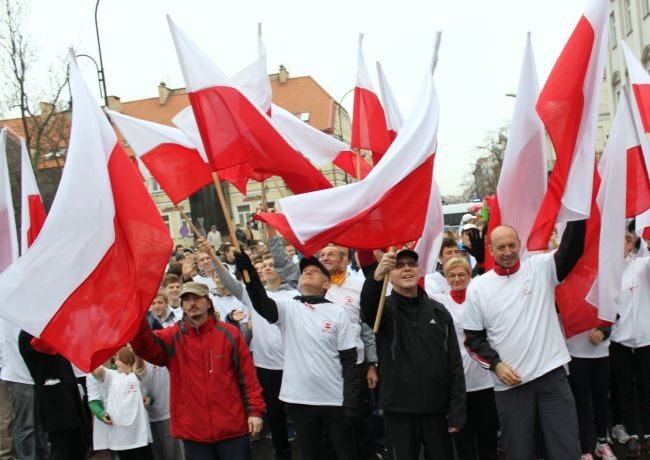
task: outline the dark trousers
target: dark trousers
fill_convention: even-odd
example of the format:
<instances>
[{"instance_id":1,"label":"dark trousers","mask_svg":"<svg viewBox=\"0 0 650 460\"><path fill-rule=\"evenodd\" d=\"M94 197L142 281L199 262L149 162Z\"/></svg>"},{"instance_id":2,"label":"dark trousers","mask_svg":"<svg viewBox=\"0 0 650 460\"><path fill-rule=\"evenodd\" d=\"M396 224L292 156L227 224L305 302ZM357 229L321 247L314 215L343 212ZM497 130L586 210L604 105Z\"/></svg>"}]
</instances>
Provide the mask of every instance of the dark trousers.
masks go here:
<instances>
[{"instance_id":1,"label":"dark trousers","mask_svg":"<svg viewBox=\"0 0 650 460\"><path fill-rule=\"evenodd\" d=\"M504 391L496 391L495 396L502 432L502 440L507 460L527 460L535 458L535 415L537 411L548 457L553 460L573 460L581 457L575 404L564 368L559 367L531 381Z\"/></svg>"},{"instance_id":2,"label":"dark trousers","mask_svg":"<svg viewBox=\"0 0 650 460\"><path fill-rule=\"evenodd\" d=\"M609 357L595 358L580 358L572 357L569 367L570 371L569 380L575 401L578 420L581 449L583 453L591 453L595 445L595 439L593 439L593 419L596 426L596 435L598 439L606 439L609 424L608 407L608 393L610 368Z\"/></svg>"},{"instance_id":3,"label":"dark trousers","mask_svg":"<svg viewBox=\"0 0 650 460\"><path fill-rule=\"evenodd\" d=\"M384 411L384 421L386 436L386 447L391 460L418 460L422 448L427 460L452 460L452 451L446 414L417 414L388 412Z\"/></svg>"},{"instance_id":4,"label":"dark trousers","mask_svg":"<svg viewBox=\"0 0 650 460\"><path fill-rule=\"evenodd\" d=\"M266 417L268 422L272 438L272 442L275 455L287 458L291 457L291 446L288 439L288 431L287 416L285 410L285 403L279 400L283 370L273 370L257 367L256 368L258 379L262 388L262 394L267 407Z\"/></svg>"},{"instance_id":5,"label":"dark trousers","mask_svg":"<svg viewBox=\"0 0 650 460\"><path fill-rule=\"evenodd\" d=\"M459 460L497 460L497 442L498 420L493 388L477 391L467 392L467 422L461 431L452 435Z\"/></svg>"},{"instance_id":6,"label":"dark trousers","mask_svg":"<svg viewBox=\"0 0 650 460\"><path fill-rule=\"evenodd\" d=\"M613 376L616 380L616 384L622 417L629 434L642 436L646 434L650 435L650 345L634 349L611 341L610 348L610 357ZM638 405L635 399L635 388L638 398Z\"/></svg>"},{"instance_id":7,"label":"dark trousers","mask_svg":"<svg viewBox=\"0 0 650 460\"><path fill-rule=\"evenodd\" d=\"M251 460L251 454L250 443L248 435L232 438L212 443L205 443L183 440L186 460Z\"/></svg>"},{"instance_id":8,"label":"dark trousers","mask_svg":"<svg viewBox=\"0 0 650 460\"><path fill-rule=\"evenodd\" d=\"M137 448L117 451L120 460L153 460L151 448L152 446L148 445Z\"/></svg>"},{"instance_id":9,"label":"dark trousers","mask_svg":"<svg viewBox=\"0 0 650 460\"><path fill-rule=\"evenodd\" d=\"M297 404L288 404L289 410L296 428L298 444L301 452L301 460L325 460L323 446L323 432L327 434L331 442L332 447L338 460L355 460L354 449L354 437L350 425L346 423L341 406L316 406Z\"/></svg>"},{"instance_id":10,"label":"dark trousers","mask_svg":"<svg viewBox=\"0 0 650 460\"><path fill-rule=\"evenodd\" d=\"M48 438L51 444L51 451L50 460L86 460L88 445L86 441L86 432L81 428L71 429L48 433Z\"/></svg>"}]
</instances>

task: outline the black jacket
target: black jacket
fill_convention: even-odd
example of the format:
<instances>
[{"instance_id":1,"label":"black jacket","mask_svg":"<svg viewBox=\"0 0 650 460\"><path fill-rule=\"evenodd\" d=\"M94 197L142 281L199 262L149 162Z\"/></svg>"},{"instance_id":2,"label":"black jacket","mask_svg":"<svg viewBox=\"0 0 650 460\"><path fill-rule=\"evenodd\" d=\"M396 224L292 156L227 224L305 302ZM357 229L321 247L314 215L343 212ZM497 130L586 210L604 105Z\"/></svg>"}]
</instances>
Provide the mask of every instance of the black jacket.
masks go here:
<instances>
[{"instance_id":1,"label":"black jacket","mask_svg":"<svg viewBox=\"0 0 650 460\"><path fill-rule=\"evenodd\" d=\"M448 311L439 303L429 298L423 290L419 289L417 298L407 298L394 292L387 296L377 337L377 344L379 361L380 407L385 411L420 414L447 414L449 427L462 427L465 419L466 397L463 366L452 318ZM370 327L374 324L383 284L370 277L365 281L361 294L361 317Z\"/></svg>"},{"instance_id":2,"label":"black jacket","mask_svg":"<svg viewBox=\"0 0 650 460\"><path fill-rule=\"evenodd\" d=\"M21 331L18 339L19 351L34 381L35 409L37 418L42 425L44 431L48 433L79 428L89 430L89 424L81 398L75 375L70 362L59 354L53 355L40 352L34 349L30 343L33 337L25 331Z\"/></svg>"}]
</instances>

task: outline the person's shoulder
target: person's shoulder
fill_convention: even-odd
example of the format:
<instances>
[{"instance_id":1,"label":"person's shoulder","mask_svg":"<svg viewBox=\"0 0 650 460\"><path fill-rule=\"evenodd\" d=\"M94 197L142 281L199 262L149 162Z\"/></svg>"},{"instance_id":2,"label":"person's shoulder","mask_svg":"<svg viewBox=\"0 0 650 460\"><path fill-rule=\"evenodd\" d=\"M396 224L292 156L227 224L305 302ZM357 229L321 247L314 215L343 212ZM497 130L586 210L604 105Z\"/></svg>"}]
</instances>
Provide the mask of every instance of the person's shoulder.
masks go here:
<instances>
[{"instance_id":1,"label":"person's shoulder","mask_svg":"<svg viewBox=\"0 0 650 460\"><path fill-rule=\"evenodd\" d=\"M365 277L356 276L352 275L353 276L346 276L345 281L342 286L349 289L357 290L360 292L366 279L365 278Z\"/></svg>"}]
</instances>

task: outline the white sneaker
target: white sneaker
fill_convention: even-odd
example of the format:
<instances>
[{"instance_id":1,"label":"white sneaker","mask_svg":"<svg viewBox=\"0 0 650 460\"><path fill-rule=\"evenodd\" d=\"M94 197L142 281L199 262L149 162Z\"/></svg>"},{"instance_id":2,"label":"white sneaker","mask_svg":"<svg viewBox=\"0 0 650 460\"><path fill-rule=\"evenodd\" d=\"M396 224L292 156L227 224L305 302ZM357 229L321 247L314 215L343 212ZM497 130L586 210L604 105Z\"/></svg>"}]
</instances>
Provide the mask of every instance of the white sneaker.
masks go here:
<instances>
[{"instance_id":1,"label":"white sneaker","mask_svg":"<svg viewBox=\"0 0 650 460\"><path fill-rule=\"evenodd\" d=\"M615 440L620 444L625 444L629 441L630 437L623 425L615 425L611 430L611 437Z\"/></svg>"},{"instance_id":2,"label":"white sneaker","mask_svg":"<svg viewBox=\"0 0 650 460\"><path fill-rule=\"evenodd\" d=\"M597 443L595 451L596 457L600 458L603 460L617 460L617 457L613 453L609 444L605 443Z\"/></svg>"}]
</instances>

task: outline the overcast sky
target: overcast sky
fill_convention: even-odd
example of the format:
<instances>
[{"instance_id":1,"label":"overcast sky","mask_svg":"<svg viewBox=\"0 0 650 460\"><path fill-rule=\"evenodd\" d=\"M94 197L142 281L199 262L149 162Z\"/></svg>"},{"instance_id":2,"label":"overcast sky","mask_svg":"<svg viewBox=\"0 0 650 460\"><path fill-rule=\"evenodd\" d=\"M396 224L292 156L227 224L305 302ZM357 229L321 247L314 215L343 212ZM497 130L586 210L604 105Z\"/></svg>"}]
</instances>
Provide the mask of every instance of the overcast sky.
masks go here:
<instances>
[{"instance_id":1,"label":"overcast sky","mask_svg":"<svg viewBox=\"0 0 650 460\"><path fill-rule=\"evenodd\" d=\"M185 87L165 18L166 13L201 46L219 67L229 74L235 73L255 58L257 22L263 23L263 36L268 52L268 72L276 72L280 64L285 65L292 76L312 75L337 101L355 84L358 33L365 32L364 49L366 61L377 91L375 61L380 60L405 117L409 115L431 55L436 30L442 30L442 37L436 81L441 101L441 116L435 173L443 194L459 193L473 163L482 153L477 148L490 133L509 122L515 99L504 94L516 92L519 70L527 30L531 33L541 87L584 9L585 0L473 0L329 1L267 0L218 2L205 0L102 0L99 6L99 26L108 92L126 101L157 96L157 84L163 80L171 88ZM67 46L73 46L77 52L97 56L93 0L24 0L28 6L27 31L43 62L54 62L66 54ZM82 59L79 63L90 89L98 93L96 76L89 61ZM351 110L352 94L342 103Z\"/></svg>"}]
</instances>

